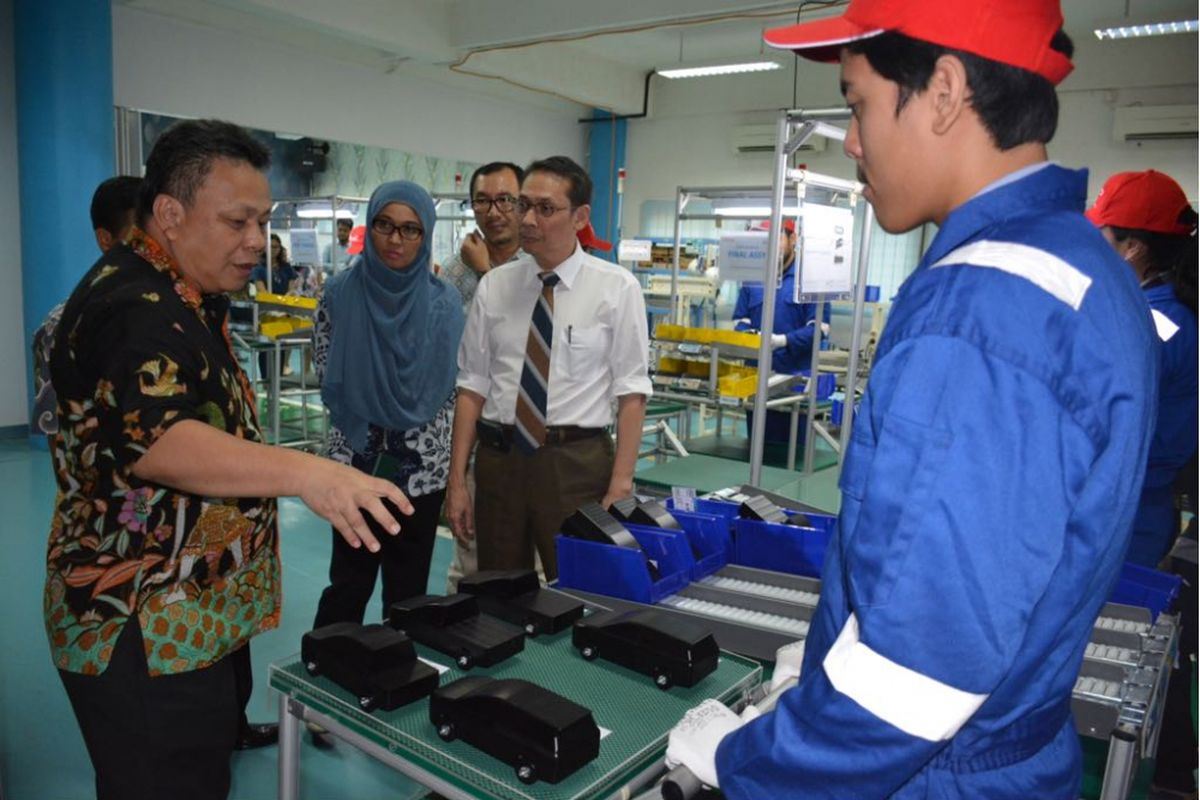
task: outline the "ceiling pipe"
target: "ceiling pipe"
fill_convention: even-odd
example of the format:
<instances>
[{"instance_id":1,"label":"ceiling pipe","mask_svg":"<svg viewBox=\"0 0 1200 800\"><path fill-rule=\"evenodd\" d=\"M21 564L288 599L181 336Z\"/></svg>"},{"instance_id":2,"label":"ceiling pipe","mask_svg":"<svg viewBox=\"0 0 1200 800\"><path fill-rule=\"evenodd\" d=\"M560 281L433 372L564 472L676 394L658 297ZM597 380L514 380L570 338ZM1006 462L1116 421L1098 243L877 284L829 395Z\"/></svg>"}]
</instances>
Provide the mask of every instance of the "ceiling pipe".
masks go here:
<instances>
[{"instance_id":1,"label":"ceiling pipe","mask_svg":"<svg viewBox=\"0 0 1200 800\"><path fill-rule=\"evenodd\" d=\"M648 101L651 78L656 74L654 70L650 70L645 77L642 111L637 114L619 115L611 114L607 117L593 117L581 118L577 120L580 123L587 124L604 122L604 123L622 120L644 118L647 116L648 108Z\"/></svg>"}]
</instances>

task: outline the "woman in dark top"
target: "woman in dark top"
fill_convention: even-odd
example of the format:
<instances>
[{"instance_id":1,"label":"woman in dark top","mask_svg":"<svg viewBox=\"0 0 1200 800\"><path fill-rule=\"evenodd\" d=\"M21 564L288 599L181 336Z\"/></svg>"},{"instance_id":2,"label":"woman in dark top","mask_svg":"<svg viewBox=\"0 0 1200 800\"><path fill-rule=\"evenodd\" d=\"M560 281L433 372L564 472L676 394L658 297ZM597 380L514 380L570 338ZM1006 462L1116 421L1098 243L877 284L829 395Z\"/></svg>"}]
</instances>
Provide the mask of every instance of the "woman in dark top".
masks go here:
<instances>
[{"instance_id":1,"label":"woman in dark top","mask_svg":"<svg viewBox=\"0 0 1200 800\"><path fill-rule=\"evenodd\" d=\"M314 365L322 387L322 399L330 413L329 457L395 482L406 492L415 508L398 537L388 537L378 554L351 548L334 536L329 583L320 600L314 627L341 621L361 622L379 570L383 571L383 615L394 601L425 592L436 527L447 481L456 370L456 351L465 321L456 289L437 279L430 268L430 246L435 219L434 203L426 190L406 180L383 184L372 194L368 209L368 232L363 253L346 269L329 279L317 310L314 334Z\"/></svg>"}]
</instances>

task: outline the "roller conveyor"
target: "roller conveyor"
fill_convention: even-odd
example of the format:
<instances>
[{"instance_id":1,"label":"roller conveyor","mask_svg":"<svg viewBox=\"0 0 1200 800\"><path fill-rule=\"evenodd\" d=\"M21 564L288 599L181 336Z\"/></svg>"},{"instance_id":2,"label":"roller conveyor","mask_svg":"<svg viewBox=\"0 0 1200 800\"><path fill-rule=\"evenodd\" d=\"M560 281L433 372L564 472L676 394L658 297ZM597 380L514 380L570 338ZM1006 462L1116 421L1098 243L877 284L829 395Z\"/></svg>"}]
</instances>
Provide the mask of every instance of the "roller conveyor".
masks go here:
<instances>
[{"instance_id":1,"label":"roller conveyor","mask_svg":"<svg viewBox=\"0 0 1200 800\"><path fill-rule=\"evenodd\" d=\"M677 595L664 599L662 605L691 612L697 615L766 628L792 634L797 638L806 637L810 624L805 620L795 619L779 615Z\"/></svg>"},{"instance_id":2,"label":"roller conveyor","mask_svg":"<svg viewBox=\"0 0 1200 800\"><path fill-rule=\"evenodd\" d=\"M819 595L815 592L811 592L726 576L718 573L697 582L698 584L732 592L755 595L815 607L819 599Z\"/></svg>"}]
</instances>

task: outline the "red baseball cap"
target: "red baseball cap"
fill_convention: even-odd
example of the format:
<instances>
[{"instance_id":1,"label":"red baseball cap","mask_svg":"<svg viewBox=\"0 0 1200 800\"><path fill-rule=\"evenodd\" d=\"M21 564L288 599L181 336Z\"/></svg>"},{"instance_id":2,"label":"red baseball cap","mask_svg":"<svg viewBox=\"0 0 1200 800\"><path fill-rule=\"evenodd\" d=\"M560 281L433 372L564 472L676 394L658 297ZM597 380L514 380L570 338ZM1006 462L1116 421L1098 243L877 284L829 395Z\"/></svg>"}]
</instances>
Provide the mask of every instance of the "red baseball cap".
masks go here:
<instances>
[{"instance_id":1,"label":"red baseball cap","mask_svg":"<svg viewBox=\"0 0 1200 800\"><path fill-rule=\"evenodd\" d=\"M348 241L347 250L347 255L356 255L362 252L365 244L366 229L366 225L358 225L352 227Z\"/></svg>"},{"instance_id":2,"label":"red baseball cap","mask_svg":"<svg viewBox=\"0 0 1200 800\"><path fill-rule=\"evenodd\" d=\"M796 228L795 221L789 218L783 220L782 228L789 233L796 233ZM770 220L765 220L755 224L754 230L763 231L770 231Z\"/></svg>"},{"instance_id":3,"label":"red baseball cap","mask_svg":"<svg viewBox=\"0 0 1200 800\"><path fill-rule=\"evenodd\" d=\"M1194 229L1192 225L1179 223L1180 216L1190 205L1184 191L1176 181L1161 172L1149 170L1140 172L1124 172L1115 174L1106 181L1093 207L1085 215L1098 227L1110 226L1173 235L1190 235Z\"/></svg>"},{"instance_id":4,"label":"red baseball cap","mask_svg":"<svg viewBox=\"0 0 1200 800\"><path fill-rule=\"evenodd\" d=\"M596 233L590 222L576 234L581 245L585 248L594 249L607 252L612 250L612 244L605 240L599 238Z\"/></svg>"},{"instance_id":5,"label":"red baseball cap","mask_svg":"<svg viewBox=\"0 0 1200 800\"><path fill-rule=\"evenodd\" d=\"M841 47L848 43L892 31L923 41L966 52L1041 75L1053 84L1058 84L1072 71L1073 65L1066 55L1051 48L1051 40L1064 23L1059 0L851 0L843 15L767 30L763 39L772 47L795 50L799 55L818 61L838 61Z\"/></svg>"}]
</instances>

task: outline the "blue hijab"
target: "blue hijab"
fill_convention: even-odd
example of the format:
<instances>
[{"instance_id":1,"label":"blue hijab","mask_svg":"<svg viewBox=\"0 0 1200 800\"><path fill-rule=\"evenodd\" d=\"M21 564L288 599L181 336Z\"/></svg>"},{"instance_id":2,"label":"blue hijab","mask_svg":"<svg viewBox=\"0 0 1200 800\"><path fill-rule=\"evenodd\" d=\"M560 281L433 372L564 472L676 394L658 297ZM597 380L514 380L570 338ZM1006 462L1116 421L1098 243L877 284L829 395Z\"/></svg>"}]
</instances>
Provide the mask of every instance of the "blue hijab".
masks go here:
<instances>
[{"instance_id":1,"label":"blue hijab","mask_svg":"<svg viewBox=\"0 0 1200 800\"><path fill-rule=\"evenodd\" d=\"M431 273L430 248L435 221L435 207L428 192L408 180L383 183L369 198L368 227L362 256L326 284L326 300L332 323L332 334L321 394L334 426L341 430L355 451L364 451L370 423L396 432L413 429L431 421L449 397L456 380L456 354L464 326L464 316L457 290ZM417 257L407 269L390 269L376 253L369 228L371 222L389 203L400 203L414 210L425 231Z\"/></svg>"}]
</instances>

